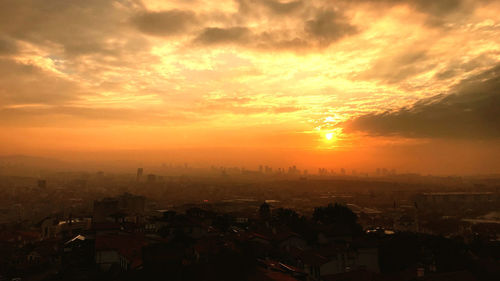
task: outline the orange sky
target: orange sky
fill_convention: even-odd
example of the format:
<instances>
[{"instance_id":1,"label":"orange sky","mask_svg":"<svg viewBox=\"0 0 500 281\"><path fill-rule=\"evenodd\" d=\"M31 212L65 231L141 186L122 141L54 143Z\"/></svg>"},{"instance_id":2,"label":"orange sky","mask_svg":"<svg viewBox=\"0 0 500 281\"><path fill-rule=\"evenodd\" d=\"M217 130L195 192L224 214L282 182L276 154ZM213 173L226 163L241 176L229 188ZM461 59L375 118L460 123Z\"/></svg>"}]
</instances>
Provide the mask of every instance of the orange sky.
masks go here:
<instances>
[{"instance_id":1,"label":"orange sky","mask_svg":"<svg viewBox=\"0 0 500 281\"><path fill-rule=\"evenodd\" d=\"M190 1L88 0L4 0L0 5L0 155L23 154L47 156L71 160L86 159L129 159L149 161L189 161L254 167L257 163L280 165L294 164L312 169L322 166L337 169L341 167L371 171L379 165L400 170L440 173L500 173L500 167L500 77L500 3L493 1L452 0L448 1L415 0L309 1L247 0Z\"/></svg>"}]
</instances>

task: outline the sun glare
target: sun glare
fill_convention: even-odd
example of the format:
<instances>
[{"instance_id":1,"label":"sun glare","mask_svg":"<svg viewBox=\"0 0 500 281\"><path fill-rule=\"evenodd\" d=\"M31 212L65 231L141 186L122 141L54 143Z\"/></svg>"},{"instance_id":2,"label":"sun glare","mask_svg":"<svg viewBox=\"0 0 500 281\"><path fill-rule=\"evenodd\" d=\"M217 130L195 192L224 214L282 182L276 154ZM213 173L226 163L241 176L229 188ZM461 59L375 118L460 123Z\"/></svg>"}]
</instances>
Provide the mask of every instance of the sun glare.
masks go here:
<instances>
[{"instance_id":1,"label":"sun glare","mask_svg":"<svg viewBox=\"0 0 500 281\"><path fill-rule=\"evenodd\" d=\"M326 135L325 133L325 138L328 140L332 140L334 135L333 133L327 133Z\"/></svg>"}]
</instances>

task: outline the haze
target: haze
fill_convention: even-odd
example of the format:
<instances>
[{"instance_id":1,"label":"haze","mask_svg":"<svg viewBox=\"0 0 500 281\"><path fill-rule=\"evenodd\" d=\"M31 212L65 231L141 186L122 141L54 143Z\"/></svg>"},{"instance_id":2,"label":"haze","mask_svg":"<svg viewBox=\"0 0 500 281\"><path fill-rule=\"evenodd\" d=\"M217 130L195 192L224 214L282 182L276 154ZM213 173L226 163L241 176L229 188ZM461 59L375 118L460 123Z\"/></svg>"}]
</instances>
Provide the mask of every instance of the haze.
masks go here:
<instances>
[{"instance_id":1,"label":"haze","mask_svg":"<svg viewBox=\"0 0 500 281\"><path fill-rule=\"evenodd\" d=\"M37 156L81 163L129 161L135 163L187 162L202 165L230 165L253 168L260 164L286 167L292 165L311 170L319 167L373 171L378 167L394 168L399 171L444 174L500 174L500 3L496 1L429 1L425 0L333 1L222 0L218 1L54 0L49 1L3 0L0 6L0 154Z\"/></svg>"}]
</instances>

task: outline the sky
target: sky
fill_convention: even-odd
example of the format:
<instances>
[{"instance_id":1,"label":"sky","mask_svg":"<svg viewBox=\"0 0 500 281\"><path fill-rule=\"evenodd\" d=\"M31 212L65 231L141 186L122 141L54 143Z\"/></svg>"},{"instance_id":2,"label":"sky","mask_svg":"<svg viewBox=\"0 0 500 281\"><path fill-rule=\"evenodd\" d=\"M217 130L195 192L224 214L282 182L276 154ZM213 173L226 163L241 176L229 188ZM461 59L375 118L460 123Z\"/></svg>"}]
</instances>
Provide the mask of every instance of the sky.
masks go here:
<instances>
[{"instance_id":1,"label":"sky","mask_svg":"<svg viewBox=\"0 0 500 281\"><path fill-rule=\"evenodd\" d=\"M500 1L460 0L391 0L329 1L229 0L208 1L188 0L154 1L124 0L2 0L0 4L0 155L17 154L47 156L70 160L121 160L207 163L253 167L259 163L279 166L294 165L314 169L318 167L354 169L372 171L378 167L394 168L399 171L446 174L500 173Z\"/></svg>"}]
</instances>

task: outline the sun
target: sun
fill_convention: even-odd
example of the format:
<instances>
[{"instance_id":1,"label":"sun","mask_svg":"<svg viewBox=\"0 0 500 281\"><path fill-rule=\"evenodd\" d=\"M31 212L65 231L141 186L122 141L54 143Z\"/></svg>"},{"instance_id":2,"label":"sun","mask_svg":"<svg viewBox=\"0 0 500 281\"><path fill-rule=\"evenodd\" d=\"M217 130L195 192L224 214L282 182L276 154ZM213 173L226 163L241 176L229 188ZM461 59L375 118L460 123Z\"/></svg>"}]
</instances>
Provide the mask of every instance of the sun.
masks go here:
<instances>
[{"instance_id":1,"label":"sun","mask_svg":"<svg viewBox=\"0 0 500 281\"><path fill-rule=\"evenodd\" d=\"M342 134L342 128L334 128L327 131L323 131L322 134L324 141L325 142L329 144L339 141L340 137Z\"/></svg>"}]
</instances>

